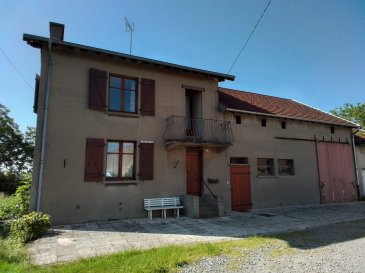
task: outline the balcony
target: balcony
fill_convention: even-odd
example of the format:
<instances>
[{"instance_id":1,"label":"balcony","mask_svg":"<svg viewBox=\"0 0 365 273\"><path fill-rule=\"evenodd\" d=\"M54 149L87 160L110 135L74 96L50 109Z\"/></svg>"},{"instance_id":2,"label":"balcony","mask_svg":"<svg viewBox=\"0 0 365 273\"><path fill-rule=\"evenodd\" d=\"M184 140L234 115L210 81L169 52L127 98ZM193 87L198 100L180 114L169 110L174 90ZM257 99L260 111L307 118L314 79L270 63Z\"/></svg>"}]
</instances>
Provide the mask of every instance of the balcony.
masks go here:
<instances>
[{"instance_id":1,"label":"balcony","mask_svg":"<svg viewBox=\"0 0 365 273\"><path fill-rule=\"evenodd\" d=\"M166 119L166 126L163 138L168 148L170 148L177 146L201 146L222 147L226 147L232 144L233 140L230 122L226 121L207 119L193 119L181 116L171 116Z\"/></svg>"}]
</instances>

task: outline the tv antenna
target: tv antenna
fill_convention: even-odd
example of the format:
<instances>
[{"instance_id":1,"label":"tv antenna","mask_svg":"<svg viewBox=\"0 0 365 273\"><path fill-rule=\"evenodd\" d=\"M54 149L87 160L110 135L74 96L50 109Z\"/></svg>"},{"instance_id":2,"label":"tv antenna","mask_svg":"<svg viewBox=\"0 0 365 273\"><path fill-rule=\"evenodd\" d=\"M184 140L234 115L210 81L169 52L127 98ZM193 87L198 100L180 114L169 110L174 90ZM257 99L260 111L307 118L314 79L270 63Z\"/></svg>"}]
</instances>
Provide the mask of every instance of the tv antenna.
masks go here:
<instances>
[{"instance_id":1,"label":"tv antenna","mask_svg":"<svg viewBox=\"0 0 365 273\"><path fill-rule=\"evenodd\" d=\"M128 19L125 17L124 17L126 28L125 32L130 32L130 55L132 51L132 43L133 33L135 29L134 26L134 22L130 23Z\"/></svg>"}]
</instances>

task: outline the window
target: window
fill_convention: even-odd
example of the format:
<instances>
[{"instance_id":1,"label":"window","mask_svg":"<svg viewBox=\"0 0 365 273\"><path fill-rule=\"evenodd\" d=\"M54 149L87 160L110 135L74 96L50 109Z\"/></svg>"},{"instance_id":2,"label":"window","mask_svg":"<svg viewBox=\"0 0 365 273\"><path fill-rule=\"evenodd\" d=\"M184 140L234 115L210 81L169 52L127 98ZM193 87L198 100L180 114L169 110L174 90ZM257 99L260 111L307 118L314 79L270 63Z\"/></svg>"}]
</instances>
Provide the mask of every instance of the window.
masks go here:
<instances>
[{"instance_id":1,"label":"window","mask_svg":"<svg viewBox=\"0 0 365 273\"><path fill-rule=\"evenodd\" d=\"M286 129L286 122L285 121L281 121L281 127L282 129Z\"/></svg>"},{"instance_id":2,"label":"window","mask_svg":"<svg viewBox=\"0 0 365 273\"><path fill-rule=\"evenodd\" d=\"M235 116L236 122L236 124L241 124L241 116L237 115Z\"/></svg>"},{"instance_id":3,"label":"window","mask_svg":"<svg viewBox=\"0 0 365 273\"><path fill-rule=\"evenodd\" d=\"M335 128L334 127L330 127L331 133L332 134L334 134L335 130Z\"/></svg>"},{"instance_id":4,"label":"window","mask_svg":"<svg viewBox=\"0 0 365 273\"><path fill-rule=\"evenodd\" d=\"M258 176L274 176L275 174L274 165L274 161L273 159L265 158L258 158L257 161L257 172Z\"/></svg>"},{"instance_id":5,"label":"window","mask_svg":"<svg viewBox=\"0 0 365 273\"><path fill-rule=\"evenodd\" d=\"M136 161L137 146L135 141L129 141L109 140L105 143L105 139L93 138L86 138L86 148L84 180L86 182L102 182L105 180L110 180L114 181L119 180L134 180L138 177L139 180L145 181L154 179L154 145L153 141L141 141L139 145L139 169L137 174L135 161ZM104 167L105 161L107 165L105 169Z\"/></svg>"},{"instance_id":6,"label":"window","mask_svg":"<svg viewBox=\"0 0 365 273\"><path fill-rule=\"evenodd\" d=\"M279 175L294 175L294 160L292 159L279 159L278 161L278 165Z\"/></svg>"},{"instance_id":7,"label":"window","mask_svg":"<svg viewBox=\"0 0 365 273\"><path fill-rule=\"evenodd\" d=\"M248 158L246 157L231 157L230 160L230 164L246 164L247 166L248 162Z\"/></svg>"},{"instance_id":8,"label":"window","mask_svg":"<svg viewBox=\"0 0 365 273\"><path fill-rule=\"evenodd\" d=\"M261 119L261 125L262 127L266 127L266 119Z\"/></svg>"},{"instance_id":9,"label":"window","mask_svg":"<svg viewBox=\"0 0 365 273\"><path fill-rule=\"evenodd\" d=\"M120 179L135 179L135 142L119 141L107 141L107 153L106 178L107 180Z\"/></svg>"},{"instance_id":10,"label":"window","mask_svg":"<svg viewBox=\"0 0 365 273\"><path fill-rule=\"evenodd\" d=\"M109 111L123 112L136 113L137 89L137 83L136 79L123 77L118 75L110 74L109 81L109 104L108 102Z\"/></svg>"}]
</instances>

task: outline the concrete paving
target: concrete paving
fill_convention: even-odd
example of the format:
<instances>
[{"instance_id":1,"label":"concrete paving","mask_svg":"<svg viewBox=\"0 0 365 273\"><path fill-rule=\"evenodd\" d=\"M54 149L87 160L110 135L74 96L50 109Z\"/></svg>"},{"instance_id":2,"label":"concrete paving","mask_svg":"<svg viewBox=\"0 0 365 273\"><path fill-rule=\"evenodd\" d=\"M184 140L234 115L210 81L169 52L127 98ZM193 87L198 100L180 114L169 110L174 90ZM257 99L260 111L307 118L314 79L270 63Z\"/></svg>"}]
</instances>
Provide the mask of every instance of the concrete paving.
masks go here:
<instances>
[{"instance_id":1,"label":"concrete paving","mask_svg":"<svg viewBox=\"0 0 365 273\"><path fill-rule=\"evenodd\" d=\"M186 217L174 218L134 219L69 225L54 227L49 234L29 245L30 253L34 263L42 265L72 261L77 259L109 254L134 249L147 249L172 244L186 244L204 242L214 242L256 235L268 235L297 230L302 230L329 224L348 222L356 220L365 219L365 201L353 203L318 205L284 208L278 208L254 210L250 212L240 213L235 212L228 216L209 219L195 219Z\"/></svg>"}]
</instances>

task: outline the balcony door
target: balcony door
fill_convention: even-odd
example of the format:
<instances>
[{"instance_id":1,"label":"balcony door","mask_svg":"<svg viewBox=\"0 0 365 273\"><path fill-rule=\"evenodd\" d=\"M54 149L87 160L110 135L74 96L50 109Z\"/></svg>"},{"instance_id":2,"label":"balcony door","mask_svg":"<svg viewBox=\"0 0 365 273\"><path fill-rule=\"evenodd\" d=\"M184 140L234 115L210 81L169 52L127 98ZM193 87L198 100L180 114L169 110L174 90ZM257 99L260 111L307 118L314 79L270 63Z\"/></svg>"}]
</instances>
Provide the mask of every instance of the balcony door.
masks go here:
<instances>
[{"instance_id":1,"label":"balcony door","mask_svg":"<svg viewBox=\"0 0 365 273\"><path fill-rule=\"evenodd\" d=\"M202 92L194 90L186 89L185 96L185 115L186 119L185 124L186 132L186 136L192 138L192 140L196 140L201 137L202 137L203 133L202 107Z\"/></svg>"},{"instance_id":2,"label":"balcony door","mask_svg":"<svg viewBox=\"0 0 365 273\"><path fill-rule=\"evenodd\" d=\"M186 155L186 182L187 194L192 195L201 196L201 168L202 164L201 159L201 152L197 150L187 150Z\"/></svg>"}]
</instances>

